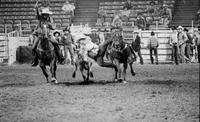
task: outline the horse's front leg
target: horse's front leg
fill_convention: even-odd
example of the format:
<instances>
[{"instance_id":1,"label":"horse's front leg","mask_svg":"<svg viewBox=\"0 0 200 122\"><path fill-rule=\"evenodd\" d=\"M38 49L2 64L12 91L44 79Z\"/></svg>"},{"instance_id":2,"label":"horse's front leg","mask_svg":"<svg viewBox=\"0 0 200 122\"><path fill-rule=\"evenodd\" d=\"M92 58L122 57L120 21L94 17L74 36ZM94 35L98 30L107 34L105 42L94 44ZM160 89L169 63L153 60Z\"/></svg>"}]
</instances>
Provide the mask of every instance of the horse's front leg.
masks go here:
<instances>
[{"instance_id":1,"label":"horse's front leg","mask_svg":"<svg viewBox=\"0 0 200 122\"><path fill-rule=\"evenodd\" d=\"M126 75L127 65L128 67L127 63L123 63L123 83L127 83L126 79Z\"/></svg>"},{"instance_id":2,"label":"horse's front leg","mask_svg":"<svg viewBox=\"0 0 200 122\"><path fill-rule=\"evenodd\" d=\"M133 63L129 63L129 64L131 71L132 76L135 76L135 73L132 66Z\"/></svg>"},{"instance_id":3,"label":"horse's front leg","mask_svg":"<svg viewBox=\"0 0 200 122\"><path fill-rule=\"evenodd\" d=\"M53 60L50 64L50 69L52 77L52 78L51 82L55 82L53 83L58 84L58 82L56 78L56 72L57 68L56 61L54 58Z\"/></svg>"},{"instance_id":4,"label":"horse's front leg","mask_svg":"<svg viewBox=\"0 0 200 122\"><path fill-rule=\"evenodd\" d=\"M40 68L42 69L43 73L44 74L47 81L48 84L49 82L49 78L48 80L49 74L48 76L47 70L45 65L41 65L40 63Z\"/></svg>"},{"instance_id":5,"label":"horse's front leg","mask_svg":"<svg viewBox=\"0 0 200 122\"><path fill-rule=\"evenodd\" d=\"M89 75L90 77L94 77L92 70L92 62L90 62L89 65Z\"/></svg>"},{"instance_id":6,"label":"horse's front leg","mask_svg":"<svg viewBox=\"0 0 200 122\"><path fill-rule=\"evenodd\" d=\"M113 62L117 67L117 72L115 69L115 81L119 79L118 78L120 79L121 77L121 70L119 60L115 59L114 58Z\"/></svg>"},{"instance_id":7,"label":"horse's front leg","mask_svg":"<svg viewBox=\"0 0 200 122\"><path fill-rule=\"evenodd\" d=\"M72 77L75 78L76 77L76 73L78 65L77 62L75 62L74 67L75 67L73 72Z\"/></svg>"},{"instance_id":8,"label":"horse's front leg","mask_svg":"<svg viewBox=\"0 0 200 122\"><path fill-rule=\"evenodd\" d=\"M86 76L84 74L84 66L82 64L80 67L80 71L82 75L84 82L86 81Z\"/></svg>"}]
</instances>

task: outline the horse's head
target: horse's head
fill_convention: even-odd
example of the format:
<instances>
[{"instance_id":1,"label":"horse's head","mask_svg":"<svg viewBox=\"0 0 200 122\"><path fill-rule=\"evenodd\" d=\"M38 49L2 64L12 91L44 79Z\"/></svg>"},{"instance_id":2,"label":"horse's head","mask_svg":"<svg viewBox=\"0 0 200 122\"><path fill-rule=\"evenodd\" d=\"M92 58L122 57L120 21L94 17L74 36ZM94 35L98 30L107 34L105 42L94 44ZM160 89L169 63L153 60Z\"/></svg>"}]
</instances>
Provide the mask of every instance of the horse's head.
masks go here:
<instances>
[{"instance_id":1,"label":"horse's head","mask_svg":"<svg viewBox=\"0 0 200 122\"><path fill-rule=\"evenodd\" d=\"M124 43L122 35L115 35L113 39L112 48L113 48L119 51L122 51L125 46L125 43Z\"/></svg>"}]
</instances>

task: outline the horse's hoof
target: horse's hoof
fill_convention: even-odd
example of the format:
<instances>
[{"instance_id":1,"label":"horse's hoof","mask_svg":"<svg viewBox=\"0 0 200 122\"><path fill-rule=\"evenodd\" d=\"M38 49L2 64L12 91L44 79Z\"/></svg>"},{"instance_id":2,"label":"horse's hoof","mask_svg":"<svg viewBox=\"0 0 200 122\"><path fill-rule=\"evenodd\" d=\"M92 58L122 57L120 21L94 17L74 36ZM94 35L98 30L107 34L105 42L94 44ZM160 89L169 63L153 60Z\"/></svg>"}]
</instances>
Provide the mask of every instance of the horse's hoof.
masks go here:
<instances>
[{"instance_id":1,"label":"horse's hoof","mask_svg":"<svg viewBox=\"0 0 200 122\"><path fill-rule=\"evenodd\" d=\"M76 76L75 72L74 74L73 72L72 77L75 78Z\"/></svg>"},{"instance_id":2,"label":"horse's hoof","mask_svg":"<svg viewBox=\"0 0 200 122\"><path fill-rule=\"evenodd\" d=\"M52 78L51 82L55 83L53 84L58 84L58 82L56 78Z\"/></svg>"},{"instance_id":3,"label":"horse's hoof","mask_svg":"<svg viewBox=\"0 0 200 122\"><path fill-rule=\"evenodd\" d=\"M94 77L93 72L90 72L90 77L94 78L92 77Z\"/></svg>"},{"instance_id":4,"label":"horse's hoof","mask_svg":"<svg viewBox=\"0 0 200 122\"><path fill-rule=\"evenodd\" d=\"M114 82L118 82L118 79L113 79Z\"/></svg>"},{"instance_id":5,"label":"horse's hoof","mask_svg":"<svg viewBox=\"0 0 200 122\"><path fill-rule=\"evenodd\" d=\"M135 76L136 75L135 72L130 73L133 75L131 76Z\"/></svg>"},{"instance_id":6,"label":"horse's hoof","mask_svg":"<svg viewBox=\"0 0 200 122\"><path fill-rule=\"evenodd\" d=\"M123 80L122 79L118 79L118 82L123 82Z\"/></svg>"}]
</instances>

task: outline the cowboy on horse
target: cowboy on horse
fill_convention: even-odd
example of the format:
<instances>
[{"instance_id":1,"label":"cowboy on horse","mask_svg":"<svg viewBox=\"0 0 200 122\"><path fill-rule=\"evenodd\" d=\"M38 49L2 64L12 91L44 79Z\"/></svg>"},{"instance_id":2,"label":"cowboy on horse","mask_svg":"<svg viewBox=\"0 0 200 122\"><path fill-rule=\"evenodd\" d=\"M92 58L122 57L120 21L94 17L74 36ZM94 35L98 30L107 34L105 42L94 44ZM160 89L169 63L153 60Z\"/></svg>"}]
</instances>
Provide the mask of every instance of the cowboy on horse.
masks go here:
<instances>
[{"instance_id":1,"label":"cowboy on horse","mask_svg":"<svg viewBox=\"0 0 200 122\"><path fill-rule=\"evenodd\" d=\"M32 33L35 37L34 42L32 47L32 51L35 56L34 60L33 61L32 66L37 66L38 64L38 58L36 52L36 50L40 39L42 42L42 38L46 38L51 42L55 49L55 52L59 62L61 63L65 60L64 59L62 55L61 53L60 55L60 48L59 48L57 40L54 38L52 34L50 34L51 30L55 30L55 28L53 24L53 19L49 16L53 14L52 13L49 9L49 7L42 7L39 11L38 4L38 0L35 6L36 12L36 16L39 21L39 22L36 28L35 27L35 31Z\"/></svg>"}]
</instances>

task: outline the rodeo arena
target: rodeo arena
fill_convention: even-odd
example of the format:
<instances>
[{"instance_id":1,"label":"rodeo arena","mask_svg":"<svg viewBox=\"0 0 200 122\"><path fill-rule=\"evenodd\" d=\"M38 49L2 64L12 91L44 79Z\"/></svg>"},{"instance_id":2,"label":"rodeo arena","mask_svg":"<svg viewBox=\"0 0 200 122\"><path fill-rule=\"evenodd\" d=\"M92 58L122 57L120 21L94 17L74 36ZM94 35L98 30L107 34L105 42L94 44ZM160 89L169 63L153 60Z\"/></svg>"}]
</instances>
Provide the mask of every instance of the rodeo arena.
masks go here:
<instances>
[{"instance_id":1,"label":"rodeo arena","mask_svg":"<svg viewBox=\"0 0 200 122\"><path fill-rule=\"evenodd\" d=\"M0 122L199 122L199 92L200 44L200 0L0 0Z\"/></svg>"}]
</instances>

